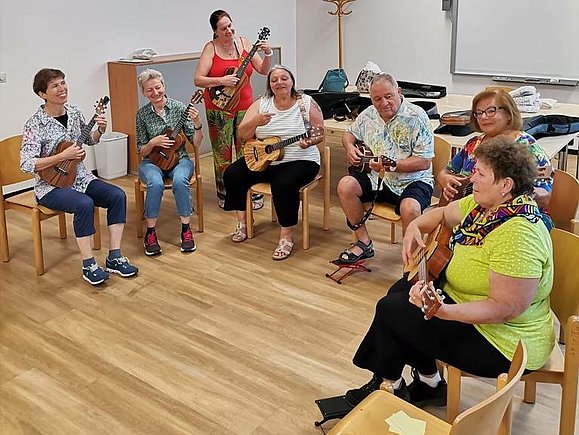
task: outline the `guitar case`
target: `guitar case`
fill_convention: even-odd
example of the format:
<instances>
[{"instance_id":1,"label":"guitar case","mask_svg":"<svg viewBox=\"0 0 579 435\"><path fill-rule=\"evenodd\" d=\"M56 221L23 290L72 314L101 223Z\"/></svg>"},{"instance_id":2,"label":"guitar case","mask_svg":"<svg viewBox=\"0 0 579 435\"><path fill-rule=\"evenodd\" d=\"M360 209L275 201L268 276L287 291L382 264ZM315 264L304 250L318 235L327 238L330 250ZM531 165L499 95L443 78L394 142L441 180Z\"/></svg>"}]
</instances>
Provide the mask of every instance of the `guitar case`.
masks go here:
<instances>
[{"instance_id":1,"label":"guitar case","mask_svg":"<svg viewBox=\"0 0 579 435\"><path fill-rule=\"evenodd\" d=\"M311 96L318 104L321 108L324 120L334 117L345 117L355 118L355 116L366 108L372 104L370 98L361 96L359 92L320 92L317 90L307 89L302 92Z\"/></svg>"},{"instance_id":2,"label":"guitar case","mask_svg":"<svg viewBox=\"0 0 579 435\"><path fill-rule=\"evenodd\" d=\"M454 136L467 136L475 131L470 123L470 110L463 110L461 111L457 111L447 112L442 115L440 119L440 124L434 131L435 134L450 134Z\"/></svg>"}]
</instances>

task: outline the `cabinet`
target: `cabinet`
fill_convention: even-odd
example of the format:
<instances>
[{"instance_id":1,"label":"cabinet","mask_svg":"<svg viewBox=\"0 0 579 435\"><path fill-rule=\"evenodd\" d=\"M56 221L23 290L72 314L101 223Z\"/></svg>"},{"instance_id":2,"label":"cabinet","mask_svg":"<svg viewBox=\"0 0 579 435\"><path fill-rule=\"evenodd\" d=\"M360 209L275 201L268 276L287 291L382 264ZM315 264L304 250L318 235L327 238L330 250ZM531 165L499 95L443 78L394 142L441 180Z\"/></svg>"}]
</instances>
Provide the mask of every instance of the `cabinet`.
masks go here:
<instances>
[{"instance_id":1,"label":"cabinet","mask_svg":"<svg viewBox=\"0 0 579 435\"><path fill-rule=\"evenodd\" d=\"M193 78L201 52L194 52L181 54L157 56L151 60L135 62L125 61L116 61L108 62L109 95L111 99L110 110L113 131L121 132L128 135L128 171L134 174L136 173L139 161L136 149L136 135L135 116L138 109L148 102L139 89L137 82L138 75L147 68L152 68L161 72L165 78L167 95L178 100L188 103L194 90ZM265 76L254 72L251 78L251 82L255 97L263 93L265 89ZM203 105L199 106L203 123L204 137L201 147L201 153L211 151ZM281 47L272 47L273 51L272 65L281 63Z\"/></svg>"}]
</instances>

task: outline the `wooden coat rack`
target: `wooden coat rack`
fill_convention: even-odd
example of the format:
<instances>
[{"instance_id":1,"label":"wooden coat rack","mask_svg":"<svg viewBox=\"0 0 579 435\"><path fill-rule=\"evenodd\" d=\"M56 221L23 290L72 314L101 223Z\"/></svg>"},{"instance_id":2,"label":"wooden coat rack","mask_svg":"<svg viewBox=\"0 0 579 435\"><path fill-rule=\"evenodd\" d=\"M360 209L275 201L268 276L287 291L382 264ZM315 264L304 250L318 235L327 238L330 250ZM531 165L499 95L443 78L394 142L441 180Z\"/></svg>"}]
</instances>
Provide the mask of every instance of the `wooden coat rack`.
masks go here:
<instances>
[{"instance_id":1,"label":"wooden coat rack","mask_svg":"<svg viewBox=\"0 0 579 435\"><path fill-rule=\"evenodd\" d=\"M331 15L337 15L338 19L338 37L339 59L339 68L343 68L342 43L342 16L351 14L353 11L345 11L344 8L347 4L356 1L354 0L324 0L322 1L335 4L337 10L327 12Z\"/></svg>"}]
</instances>

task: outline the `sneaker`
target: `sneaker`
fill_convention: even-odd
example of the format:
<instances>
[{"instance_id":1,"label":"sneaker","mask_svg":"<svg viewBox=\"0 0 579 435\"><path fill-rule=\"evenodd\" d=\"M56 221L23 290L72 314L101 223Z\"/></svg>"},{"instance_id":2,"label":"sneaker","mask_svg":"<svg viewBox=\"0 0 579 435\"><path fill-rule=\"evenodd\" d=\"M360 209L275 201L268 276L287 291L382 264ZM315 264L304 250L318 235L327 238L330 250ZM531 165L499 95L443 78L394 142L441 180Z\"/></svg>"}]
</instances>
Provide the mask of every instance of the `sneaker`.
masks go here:
<instances>
[{"instance_id":1,"label":"sneaker","mask_svg":"<svg viewBox=\"0 0 579 435\"><path fill-rule=\"evenodd\" d=\"M418 407L433 406L439 406L441 407L446 406L447 400L447 385L444 379L441 379L436 387L432 387L420 380L418 371L413 368L412 371L413 382L407 387L410 395L410 402Z\"/></svg>"},{"instance_id":2,"label":"sneaker","mask_svg":"<svg viewBox=\"0 0 579 435\"><path fill-rule=\"evenodd\" d=\"M181 252L192 252L196 250L196 245L191 228L189 227L186 231L181 233L181 246L180 248Z\"/></svg>"},{"instance_id":3,"label":"sneaker","mask_svg":"<svg viewBox=\"0 0 579 435\"><path fill-rule=\"evenodd\" d=\"M345 395L346 400L352 407L356 406L369 395L374 391L379 390L383 380L375 375L368 383L357 389L348 390ZM400 386L396 389L394 389L394 395L410 403L410 395L404 379L402 377Z\"/></svg>"},{"instance_id":4,"label":"sneaker","mask_svg":"<svg viewBox=\"0 0 579 435\"><path fill-rule=\"evenodd\" d=\"M153 232L146 234L144 238L144 243L145 255L150 256L157 255L162 253L162 250L157 238L155 230Z\"/></svg>"},{"instance_id":5,"label":"sneaker","mask_svg":"<svg viewBox=\"0 0 579 435\"><path fill-rule=\"evenodd\" d=\"M130 264L128 258L123 256L116 258L112 259L106 258L106 270L109 272L118 274L123 277L131 277L137 274L139 269L136 267Z\"/></svg>"},{"instance_id":6,"label":"sneaker","mask_svg":"<svg viewBox=\"0 0 579 435\"><path fill-rule=\"evenodd\" d=\"M95 262L90 265L82 268L83 279L90 283L92 285L96 285L100 284L109 278L109 274L105 270L98 266L99 265Z\"/></svg>"}]
</instances>

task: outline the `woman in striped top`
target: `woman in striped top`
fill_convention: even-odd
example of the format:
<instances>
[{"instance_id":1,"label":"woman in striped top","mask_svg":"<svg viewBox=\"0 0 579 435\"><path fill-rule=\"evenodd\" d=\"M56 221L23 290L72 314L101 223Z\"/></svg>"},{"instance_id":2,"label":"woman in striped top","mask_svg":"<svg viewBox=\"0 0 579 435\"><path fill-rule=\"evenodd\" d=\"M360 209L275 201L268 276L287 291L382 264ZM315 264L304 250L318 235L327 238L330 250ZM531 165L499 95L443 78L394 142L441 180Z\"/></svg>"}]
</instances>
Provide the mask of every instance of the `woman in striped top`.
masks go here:
<instances>
[{"instance_id":1,"label":"woman in striped top","mask_svg":"<svg viewBox=\"0 0 579 435\"><path fill-rule=\"evenodd\" d=\"M238 222L232 238L233 242L242 242L247 238L246 217L246 195L249 188L256 183L271 182L272 198L281 228L279 242L272 255L273 260L283 260L291 254L293 247L293 230L298 221L299 199L299 190L314 179L320 169L320 153L315 145L323 140L323 117L320 108L310 96L299 94L295 88L295 80L292 73L285 67L277 65L272 68L267 77L265 94L250 106L238 130L239 134L244 140L263 139L275 136L283 141L308 132L307 123L318 132L315 136L297 140L284 147L284 154L282 160L274 161L262 171L253 171L248 168L245 159L239 159L227 168L224 177L226 189L225 210L235 210Z\"/></svg>"}]
</instances>

